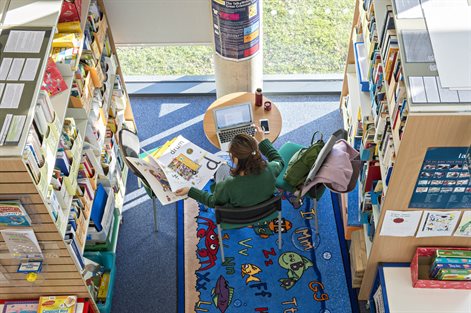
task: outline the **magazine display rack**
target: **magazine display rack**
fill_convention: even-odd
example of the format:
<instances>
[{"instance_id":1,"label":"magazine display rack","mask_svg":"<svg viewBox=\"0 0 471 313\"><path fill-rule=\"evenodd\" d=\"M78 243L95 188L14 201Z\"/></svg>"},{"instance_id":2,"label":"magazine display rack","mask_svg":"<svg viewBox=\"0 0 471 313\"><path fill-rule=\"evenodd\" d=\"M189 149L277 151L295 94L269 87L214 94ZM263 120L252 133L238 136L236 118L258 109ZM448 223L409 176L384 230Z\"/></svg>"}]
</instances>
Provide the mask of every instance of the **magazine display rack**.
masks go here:
<instances>
[{"instance_id":1,"label":"magazine display rack","mask_svg":"<svg viewBox=\"0 0 471 313\"><path fill-rule=\"evenodd\" d=\"M439 74L434 62L433 51L424 17L398 18L398 6L403 2L391 0L357 0L355 8L340 104L345 128L349 133L349 140L360 152L364 165L359 181L359 201L353 206L348 200L349 194L341 196L345 220L347 212L359 211L365 239L367 264L361 284L359 296L360 300L367 300L374 280L378 262L410 262L417 246L442 246L471 247L471 238L450 236L428 237L419 237L380 236L386 211L421 211L433 209L469 211L469 207L448 205L434 207L426 203L410 205L411 199L416 192L416 183L423 166L424 159L429 148L469 147L471 140L471 102L469 91L448 89L440 86ZM425 44L412 46L411 39L418 40ZM345 223L345 234L353 230Z\"/></svg>"},{"instance_id":2,"label":"magazine display rack","mask_svg":"<svg viewBox=\"0 0 471 313\"><path fill-rule=\"evenodd\" d=\"M96 1L103 18L95 25L97 31L93 33L90 51L82 51L85 34L81 34L80 48L74 63L56 64L67 87L65 91L50 97L54 113L53 122L49 123L40 149L45 161L37 173L28 166L23 153L27 145L28 135L33 127L33 120L47 62L52 52L53 36L56 32L63 1L17 1L13 0L0 3L2 54L0 65L4 58L36 58L40 60L34 80L24 80L23 93L17 109L13 107L0 113L0 122L3 122L7 113L26 115L21 132L11 137L18 139L16 144L11 143L0 146L0 200L16 200L20 201L31 221L31 227L0 226L0 230L11 229L33 229L43 255L42 267L35 282L27 282L24 273L17 272L19 263L25 260L10 255L4 238L0 236L0 299L34 299L48 295L75 295L80 298L90 299L90 305L96 313L100 311L82 277L83 257L88 233L94 194L99 185L105 186L109 194L108 209L111 221L107 229L112 232L112 242L104 247L115 253L117 236L124 198L128 169L122 160L115 134L123 127L137 130L116 52L103 1ZM45 31L40 51L17 54L4 52L8 36L12 30ZM66 125L72 124L75 134L70 149L64 149L70 162L70 173L63 178L61 187L54 191L51 185L54 169L57 165L57 154L60 138L66 130ZM87 76L83 78L84 85L80 97L70 94L76 84L78 63L85 53L92 55L98 63L92 68L86 69ZM73 246L67 234L70 229L70 216L74 201L82 202L84 209L76 221ZM80 24L82 32L86 28L91 0L81 0L74 3L81 3ZM85 156L91 166L90 175L82 179L78 173L83 170ZM92 106L97 94L94 89L105 90L99 99L100 107ZM1 86L11 83L8 78L3 81L0 74ZM107 303L107 312L111 303ZM31 15L37 13L37 18Z\"/></svg>"}]
</instances>

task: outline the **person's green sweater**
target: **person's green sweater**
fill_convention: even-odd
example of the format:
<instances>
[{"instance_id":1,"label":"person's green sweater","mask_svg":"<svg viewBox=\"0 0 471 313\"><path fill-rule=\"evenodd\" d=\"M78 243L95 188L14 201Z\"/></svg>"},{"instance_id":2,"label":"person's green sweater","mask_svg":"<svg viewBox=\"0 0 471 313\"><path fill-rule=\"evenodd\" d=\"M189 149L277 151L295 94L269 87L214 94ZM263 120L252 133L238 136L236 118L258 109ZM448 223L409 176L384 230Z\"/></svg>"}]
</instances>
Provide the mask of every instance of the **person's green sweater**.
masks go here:
<instances>
[{"instance_id":1,"label":"person's green sweater","mask_svg":"<svg viewBox=\"0 0 471 313\"><path fill-rule=\"evenodd\" d=\"M282 170L284 165L282 158L276 149L274 148L269 140L265 139L259 143L260 152L269 160L265 169L259 175L233 176L228 177L223 181L215 184L213 194L192 187L189 191L188 196L209 207L213 207L216 205L225 205L235 207L247 207L255 205L268 199L273 195L276 190L275 183L277 177Z\"/></svg>"}]
</instances>

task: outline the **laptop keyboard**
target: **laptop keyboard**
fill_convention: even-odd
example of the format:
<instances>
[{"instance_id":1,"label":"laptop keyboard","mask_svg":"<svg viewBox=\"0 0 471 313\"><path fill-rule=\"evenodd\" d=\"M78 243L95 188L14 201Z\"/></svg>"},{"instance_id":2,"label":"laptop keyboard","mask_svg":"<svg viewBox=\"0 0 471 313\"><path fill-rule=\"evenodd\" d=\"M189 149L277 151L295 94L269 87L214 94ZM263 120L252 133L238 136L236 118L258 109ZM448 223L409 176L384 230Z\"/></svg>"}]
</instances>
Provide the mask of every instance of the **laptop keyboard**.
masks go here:
<instances>
[{"instance_id":1,"label":"laptop keyboard","mask_svg":"<svg viewBox=\"0 0 471 313\"><path fill-rule=\"evenodd\" d=\"M248 126L227 130L225 131L221 131L218 133L221 143L223 143L229 142L237 135L243 133L247 134L251 136L254 136L255 132L255 127L252 125Z\"/></svg>"}]
</instances>

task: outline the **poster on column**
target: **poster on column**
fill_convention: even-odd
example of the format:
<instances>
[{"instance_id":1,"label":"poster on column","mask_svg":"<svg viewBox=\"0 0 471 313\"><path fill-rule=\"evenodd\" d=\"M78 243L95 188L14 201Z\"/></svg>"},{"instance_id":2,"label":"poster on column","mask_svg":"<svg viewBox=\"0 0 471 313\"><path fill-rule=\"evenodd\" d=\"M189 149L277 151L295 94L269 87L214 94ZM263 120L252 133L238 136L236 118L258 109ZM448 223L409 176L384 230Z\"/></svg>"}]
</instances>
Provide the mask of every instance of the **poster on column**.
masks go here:
<instances>
[{"instance_id":1,"label":"poster on column","mask_svg":"<svg viewBox=\"0 0 471 313\"><path fill-rule=\"evenodd\" d=\"M411 200L409 204L409 208L471 208L471 189L469 165L466 161L466 155L467 147L441 147L439 148L429 148L426 153L415 187Z\"/></svg>"},{"instance_id":2,"label":"poster on column","mask_svg":"<svg viewBox=\"0 0 471 313\"><path fill-rule=\"evenodd\" d=\"M213 26L215 50L217 54L226 59L239 61L249 59L256 55L260 48L260 13L259 0L212 0L212 6Z\"/></svg>"}]
</instances>

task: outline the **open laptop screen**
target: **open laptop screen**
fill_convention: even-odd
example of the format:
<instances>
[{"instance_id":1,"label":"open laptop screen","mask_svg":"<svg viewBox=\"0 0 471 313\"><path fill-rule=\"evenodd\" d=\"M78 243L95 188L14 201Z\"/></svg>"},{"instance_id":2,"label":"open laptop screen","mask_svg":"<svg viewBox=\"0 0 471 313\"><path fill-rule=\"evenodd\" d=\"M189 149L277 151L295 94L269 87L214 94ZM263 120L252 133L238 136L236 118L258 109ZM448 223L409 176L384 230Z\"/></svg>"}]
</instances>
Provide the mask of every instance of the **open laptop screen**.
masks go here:
<instances>
[{"instance_id":1,"label":"open laptop screen","mask_svg":"<svg viewBox=\"0 0 471 313\"><path fill-rule=\"evenodd\" d=\"M250 125L252 122L251 105L252 104L248 103L241 104L230 106L219 109L214 110L214 115L217 129L224 129L241 125Z\"/></svg>"}]
</instances>

